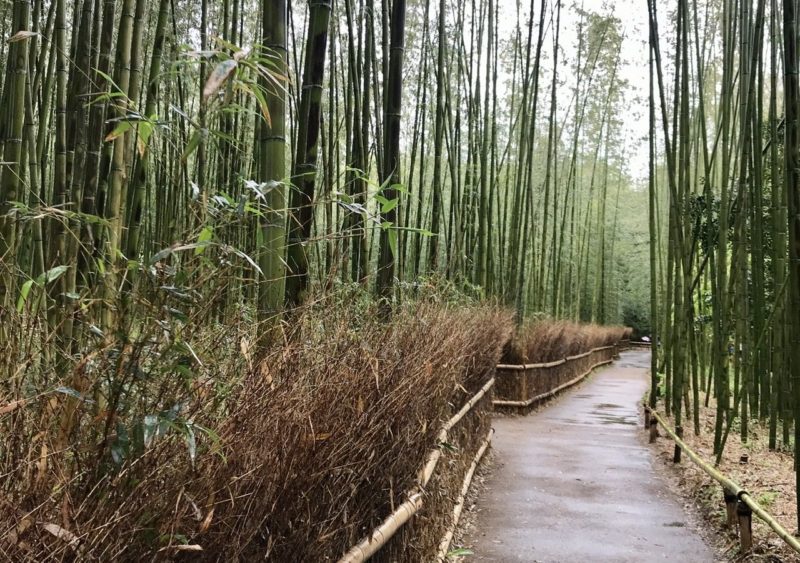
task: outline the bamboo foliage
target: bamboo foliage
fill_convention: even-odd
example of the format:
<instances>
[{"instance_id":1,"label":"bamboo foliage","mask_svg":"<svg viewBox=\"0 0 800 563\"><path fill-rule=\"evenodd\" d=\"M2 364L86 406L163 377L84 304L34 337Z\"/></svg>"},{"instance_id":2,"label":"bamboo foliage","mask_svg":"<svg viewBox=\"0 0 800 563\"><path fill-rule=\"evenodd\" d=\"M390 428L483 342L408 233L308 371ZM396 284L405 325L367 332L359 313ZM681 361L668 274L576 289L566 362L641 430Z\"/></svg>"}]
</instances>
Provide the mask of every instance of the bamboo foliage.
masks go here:
<instances>
[{"instance_id":1,"label":"bamboo foliage","mask_svg":"<svg viewBox=\"0 0 800 563\"><path fill-rule=\"evenodd\" d=\"M404 291L442 282L459 294L499 299L517 310L518 318L540 315L616 323L635 318L648 333L647 274L636 270L638 242L646 227L625 205L644 212L648 202L626 164L621 113L629 88L618 72L624 38L622 19L607 10L579 10L558 0L540 0L514 6L494 0L453 3L424 0L317 0L293 5L281 0L228 0L219 3L160 0L16 0L0 8L3 40L0 116L0 246L3 311L42 323L42 363L56 368L64 383L102 399L111 385L68 376L97 341L109 346L139 333L156 290L190 302L208 302L207 323L224 323L239 314L268 323L263 334L279 338L281 322L318 291L337 291L353 282L395 308ZM189 292L220 266L230 275L225 292ZM568 10L580 23L566 26Z\"/></svg>"},{"instance_id":2,"label":"bamboo foliage","mask_svg":"<svg viewBox=\"0 0 800 563\"><path fill-rule=\"evenodd\" d=\"M795 1L727 0L717 5L680 0L675 3L675 28L660 29L657 3L648 1L651 63L650 191L651 307L663 348L653 358L652 406L663 393L664 406L678 427L691 415L694 431L701 432L700 409L703 403L715 409L714 446L717 464L722 460L732 429L737 428L744 443L751 439L754 426L768 428L769 448L798 448L799 362L793 327L797 306L796 268L797 194L797 5ZM665 218L658 213L659 206L666 206ZM670 242L663 250L663 237Z\"/></svg>"}]
</instances>

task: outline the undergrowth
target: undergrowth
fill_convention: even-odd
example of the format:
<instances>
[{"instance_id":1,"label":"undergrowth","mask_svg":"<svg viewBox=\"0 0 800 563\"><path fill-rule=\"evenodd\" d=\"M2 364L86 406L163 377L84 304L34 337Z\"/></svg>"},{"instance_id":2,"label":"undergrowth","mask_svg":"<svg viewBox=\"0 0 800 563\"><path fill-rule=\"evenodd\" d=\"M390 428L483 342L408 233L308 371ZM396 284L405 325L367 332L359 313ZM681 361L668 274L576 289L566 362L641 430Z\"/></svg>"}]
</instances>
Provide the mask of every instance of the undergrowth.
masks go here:
<instances>
[{"instance_id":1,"label":"undergrowth","mask_svg":"<svg viewBox=\"0 0 800 563\"><path fill-rule=\"evenodd\" d=\"M137 319L113 335L97 331L93 345L52 355L42 318L27 311L2 311L3 355L0 394L0 560L30 561L173 559L319 561L340 555L403 501L443 422L484 384L511 333L511 314L467 296L452 306L432 281L407 290L390 323L383 320L376 304L357 287L345 287L298 313L273 342L256 347L261 331L245 308L217 319L213 308L225 294L209 289L185 291L156 274L138 283L151 285L118 306L136 307Z\"/></svg>"}]
</instances>

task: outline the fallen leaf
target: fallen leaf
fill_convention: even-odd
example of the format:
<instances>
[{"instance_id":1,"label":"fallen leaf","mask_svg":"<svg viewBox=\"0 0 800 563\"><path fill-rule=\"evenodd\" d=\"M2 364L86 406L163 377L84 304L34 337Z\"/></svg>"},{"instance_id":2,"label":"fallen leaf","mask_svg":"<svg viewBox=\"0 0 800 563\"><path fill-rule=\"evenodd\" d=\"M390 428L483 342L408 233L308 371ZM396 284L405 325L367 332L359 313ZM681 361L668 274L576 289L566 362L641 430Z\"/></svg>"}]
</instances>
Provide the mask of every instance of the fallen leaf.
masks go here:
<instances>
[{"instance_id":1,"label":"fallen leaf","mask_svg":"<svg viewBox=\"0 0 800 563\"><path fill-rule=\"evenodd\" d=\"M57 538L62 540L68 542L70 546L78 545L79 539L76 535L56 524L50 523L46 523L41 525L43 529Z\"/></svg>"},{"instance_id":2,"label":"fallen leaf","mask_svg":"<svg viewBox=\"0 0 800 563\"><path fill-rule=\"evenodd\" d=\"M165 546L157 551L162 552L167 550L182 551L190 551L194 552L203 551L203 549L200 545L196 544L183 544L179 545Z\"/></svg>"},{"instance_id":3,"label":"fallen leaf","mask_svg":"<svg viewBox=\"0 0 800 563\"><path fill-rule=\"evenodd\" d=\"M19 400L13 401L1 407L0 408L0 415L7 414L11 412L26 405L26 400L21 399Z\"/></svg>"}]
</instances>

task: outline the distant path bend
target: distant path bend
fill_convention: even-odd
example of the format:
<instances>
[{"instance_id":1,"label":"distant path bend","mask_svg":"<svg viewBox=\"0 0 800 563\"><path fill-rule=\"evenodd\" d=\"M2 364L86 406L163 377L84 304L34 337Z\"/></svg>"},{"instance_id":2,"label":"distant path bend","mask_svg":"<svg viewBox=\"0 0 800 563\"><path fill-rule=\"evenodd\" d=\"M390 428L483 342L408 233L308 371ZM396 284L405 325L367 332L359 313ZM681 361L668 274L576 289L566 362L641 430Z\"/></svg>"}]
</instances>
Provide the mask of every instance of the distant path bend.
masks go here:
<instances>
[{"instance_id":1,"label":"distant path bend","mask_svg":"<svg viewBox=\"0 0 800 563\"><path fill-rule=\"evenodd\" d=\"M691 527L679 502L669 494L667 485L651 466L652 454L643 442L637 406L647 388L650 353L647 349L622 352L621 360L591 376L589 380L538 412L525 417L497 418L493 422L496 432L492 445L495 452L495 466L487 481L487 489L477 502L478 514L475 529L463 543L476 553L468 561L545 563L558 562L624 562L665 561L701 563L714 561L713 552Z\"/></svg>"}]
</instances>

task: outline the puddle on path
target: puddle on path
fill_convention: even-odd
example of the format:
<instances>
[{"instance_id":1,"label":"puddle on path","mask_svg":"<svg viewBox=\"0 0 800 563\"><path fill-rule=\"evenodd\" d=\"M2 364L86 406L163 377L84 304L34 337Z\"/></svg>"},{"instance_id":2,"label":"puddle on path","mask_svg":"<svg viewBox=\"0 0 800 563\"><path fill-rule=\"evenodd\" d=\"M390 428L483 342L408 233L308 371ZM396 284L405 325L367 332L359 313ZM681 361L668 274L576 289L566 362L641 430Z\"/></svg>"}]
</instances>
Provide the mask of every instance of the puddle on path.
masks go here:
<instances>
[{"instance_id":1,"label":"puddle on path","mask_svg":"<svg viewBox=\"0 0 800 563\"><path fill-rule=\"evenodd\" d=\"M605 425L620 424L618 425L634 426L638 424L635 416L619 416L597 411L593 411L592 414L599 419L601 424Z\"/></svg>"}]
</instances>

